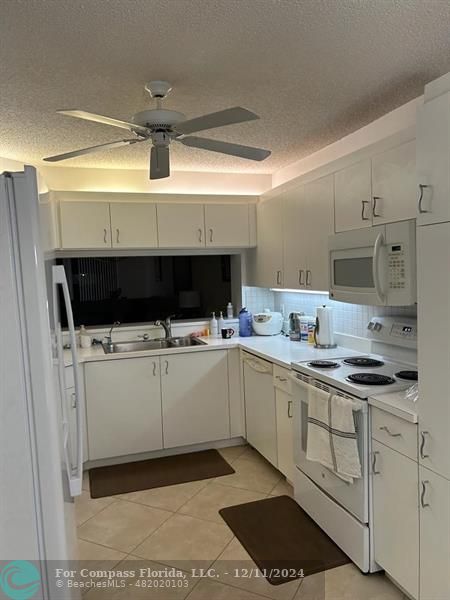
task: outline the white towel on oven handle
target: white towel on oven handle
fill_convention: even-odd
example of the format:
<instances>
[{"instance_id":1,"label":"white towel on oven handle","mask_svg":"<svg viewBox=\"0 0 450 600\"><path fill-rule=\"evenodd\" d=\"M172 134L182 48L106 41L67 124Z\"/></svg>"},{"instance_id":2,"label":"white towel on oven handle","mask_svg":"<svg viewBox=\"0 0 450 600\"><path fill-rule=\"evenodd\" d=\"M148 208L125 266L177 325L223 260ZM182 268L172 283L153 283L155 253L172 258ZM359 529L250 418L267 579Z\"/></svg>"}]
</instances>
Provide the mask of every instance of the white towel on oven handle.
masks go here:
<instances>
[{"instance_id":1,"label":"white towel on oven handle","mask_svg":"<svg viewBox=\"0 0 450 600\"><path fill-rule=\"evenodd\" d=\"M309 385L308 392L308 417L307 460L318 462L329 469L346 482L353 483L354 479L361 477L361 467L358 450L353 414L354 404L352 400L325 392Z\"/></svg>"}]
</instances>

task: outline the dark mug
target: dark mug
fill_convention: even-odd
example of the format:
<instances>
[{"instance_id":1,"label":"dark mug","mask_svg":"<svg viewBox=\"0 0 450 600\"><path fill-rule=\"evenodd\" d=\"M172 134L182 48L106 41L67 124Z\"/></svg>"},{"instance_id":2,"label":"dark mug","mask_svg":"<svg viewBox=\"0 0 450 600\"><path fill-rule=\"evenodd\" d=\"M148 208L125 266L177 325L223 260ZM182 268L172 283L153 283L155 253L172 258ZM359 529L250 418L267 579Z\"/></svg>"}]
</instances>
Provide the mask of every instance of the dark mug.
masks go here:
<instances>
[{"instance_id":1,"label":"dark mug","mask_svg":"<svg viewBox=\"0 0 450 600\"><path fill-rule=\"evenodd\" d=\"M221 329L221 334L223 339L229 339L233 336L235 332L234 329L230 328L223 328L225 329Z\"/></svg>"}]
</instances>

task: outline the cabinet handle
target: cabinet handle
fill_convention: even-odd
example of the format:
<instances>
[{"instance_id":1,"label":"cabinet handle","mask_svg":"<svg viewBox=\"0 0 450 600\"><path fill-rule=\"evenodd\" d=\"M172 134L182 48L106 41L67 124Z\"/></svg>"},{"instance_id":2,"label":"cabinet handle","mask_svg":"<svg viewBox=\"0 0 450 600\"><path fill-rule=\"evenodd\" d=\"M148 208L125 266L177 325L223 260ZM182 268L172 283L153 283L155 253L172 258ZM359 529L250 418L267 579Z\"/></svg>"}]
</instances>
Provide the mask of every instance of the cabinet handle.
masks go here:
<instances>
[{"instance_id":1,"label":"cabinet handle","mask_svg":"<svg viewBox=\"0 0 450 600\"><path fill-rule=\"evenodd\" d=\"M389 436L394 437L402 437L402 434L400 433L392 433L387 426L382 426L379 428L381 431L385 431Z\"/></svg>"},{"instance_id":2,"label":"cabinet handle","mask_svg":"<svg viewBox=\"0 0 450 600\"><path fill-rule=\"evenodd\" d=\"M200 227L198 230L198 240L201 244L202 242L202 230Z\"/></svg>"},{"instance_id":3,"label":"cabinet handle","mask_svg":"<svg viewBox=\"0 0 450 600\"><path fill-rule=\"evenodd\" d=\"M277 285L281 285L281 270L279 270L275 273L277 273L276 277L276 281Z\"/></svg>"},{"instance_id":4,"label":"cabinet handle","mask_svg":"<svg viewBox=\"0 0 450 600\"><path fill-rule=\"evenodd\" d=\"M369 201L365 200L362 200L362 202L361 217L362 221L368 221L370 220L368 216L367 218L365 215L365 208L366 204L369 204Z\"/></svg>"},{"instance_id":5,"label":"cabinet handle","mask_svg":"<svg viewBox=\"0 0 450 600\"><path fill-rule=\"evenodd\" d=\"M312 271L310 270L306 270L306 286L308 286L312 285Z\"/></svg>"},{"instance_id":6,"label":"cabinet handle","mask_svg":"<svg viewBox=\"0 0 450 600\"><path fill-rule=\"evenodd\" d=\"M107 244L107 230L108 229L104 228L104 235L103 239L105 244Z\"/></svg>"},{"instance_id":7,"label":"cabinet handle","mask_svg":"<svg viewBox=\"0 0 450 600\"><path fill-rule=\"evenodd\" d=\"M116 230L116 242L119 243L120 243L120 231L118 227Z\"/></svg>"},{"instance_id":8,"label":"cabinet handle","mask_svg":"<svg viewBox=\"0 0 450 600\"><path fill-rule=\"evenodd\" d=\"M210 236L209 235L209 240L212 244L213 240L213 230L211 227L209 230Z\"/></svg>"},{"instance_id":9,"label":"cabinet handle","mask_svg":"<svg viewBox=\"0 0 450 600\"><path fill-rule=\"evenodd\" d=\"M165 360L165 374L168 375L169 368L169 364L168 360Z\"/></svg>"},{"instance_id":10,"label":"cabinet handle","mask_svg":"<svg viewBox=\"0 0 450 600\"><path fill-rule=\"evenodd\" d=\"M289 400L288 403L288 408L287 412L288 418L292 418L292 400Z\"/></svg>"},{"instance_id":11,"label":"cabinet handle","mask_svg":"<svg viewBox=\"0 0 450 600\"><path fill-rule=\"evenodd\" d=\"M303 286L304 284L304 271L305 270L301 269L299 271L299 285Z\"/></svg>"},{"instance_id":12,"label":"cabinet handle","mask_svg":"<svg viewBox=\"0 0 450 600\"><path fill-rule=\"evenodd\" d=\"M428 431L422 431L421 434L420 454L420 456L422 459L429 458L429 455L424 452L426 440L426 435L430 435Z\"/></svg>"},{"instance_id":13,"label":"cabinet handle","mask_svg":"<svg viewBox=\"0 0 450 600\"><path fill-rule=\"evenodd\" d=\"M156 362L153 362L153 376L156 376Z\"/></svg>"},{"instance_id":14,"label":"cabinet handle","mask_svg":"<svg viewBox=\"0 0 450 600\"><path fill-rule=\"evenodd\" d=\"M421 483L422 487L421 498L421 504L422 508L425 508L430 506L430 504L426 502L425 501L425 497L427 489L426 487L429 482L429 480L423 480Z\"/></svg>"},{"instance_id":15,"label":"cabinet handle","mask_svg":"<svg viewBox=\"0 0 450 600\"><path fill-rule=\"evenodd\" d=\"M277 375L276 378L277 379L281 382L286 382L287 380L288 379Z\"/></svg>"},{"instance_id":16,"label":"cabinet handle","mask_svg":"<svg viewBox=\"0 0 450 600\"><path fill-rule=\"evenodd\" d=\"M375 475L380 474L380 471L377 471L376 468L376 464L377 456L379 453L379 451L375 451L373 452L372 463L372 474Z\"/></svg>"},{"instance_id":17,"label":"cabinet handle","mask_svg":"<svg viewBox=\"0 0 450 600\"><path fill-rule=\"evenodd\" d=\"M376 213L376 211L377 201L382 199L382 198L377 196L373 196L373 207L372 211L373 217L378 218L383 216L381 215Z\"/></svg>"},{"instance_id":18,"label":"cabinet handle","mask_svg":"<svg viewBox=\"0 0 450 600\"><path fill-rule=\"evenodd\" d=\"M421 214L428 213L431 211L422 208L423 197L424 195L424 190L430 187L429 185L421 184L419 184L420 193L418 203L418 212Z\"/></svg>"},{"instance_id":19,"label":"cabinet handle","mask_svg":"<svg viewBox=\"0 0 450 600\"><path fill-rule=\"evenodd\" d=\"M75 409L77 405L77 401L76 394L74 391L72 394L71 392L71 406L74 410Z\"/></svg>"}]
</instances>

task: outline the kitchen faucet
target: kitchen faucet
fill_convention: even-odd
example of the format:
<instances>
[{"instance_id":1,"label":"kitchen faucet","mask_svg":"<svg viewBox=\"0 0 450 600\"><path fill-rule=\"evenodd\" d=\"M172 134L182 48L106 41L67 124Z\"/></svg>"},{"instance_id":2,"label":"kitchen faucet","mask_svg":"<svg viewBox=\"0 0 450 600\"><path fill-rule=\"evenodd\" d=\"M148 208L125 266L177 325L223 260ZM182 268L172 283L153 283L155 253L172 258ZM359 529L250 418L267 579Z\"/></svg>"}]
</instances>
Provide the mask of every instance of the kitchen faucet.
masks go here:
<instances>
[{"instance_id":1,"label":"kitchen faucet","mask_svg":"<svg viewBox=\"0 0 450 600\"><path fill-rule=\"evenodd\" d=\"M120 326L121 324L121 322L119 321L115 321L112 325L109 331L109 335L107 336L106 337L106 343L109 345L107 346L112 346L112 332L114 328Z\"/></svg>"},{"instance_id":2,"label":"kitchen faucet","mask_svg":"<svg viewBox=\"0 0 450 600\"><path fill-rule=\"evenodd\" d=\"M168 339L172 337L171 324L171 318L176 315L170 315L163 321L159 320L155 321L155 326L158 326L163 328L165 332L165 338Z\"/></svg>"}]
</instances>

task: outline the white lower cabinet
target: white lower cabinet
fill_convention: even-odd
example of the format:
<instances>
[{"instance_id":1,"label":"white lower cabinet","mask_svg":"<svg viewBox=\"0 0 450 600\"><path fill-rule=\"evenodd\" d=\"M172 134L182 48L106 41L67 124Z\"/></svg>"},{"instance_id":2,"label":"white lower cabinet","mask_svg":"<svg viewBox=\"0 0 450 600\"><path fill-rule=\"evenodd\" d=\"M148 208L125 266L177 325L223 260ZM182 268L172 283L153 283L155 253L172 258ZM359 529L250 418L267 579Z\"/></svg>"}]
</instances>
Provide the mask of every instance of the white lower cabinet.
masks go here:
<instances>
[{"instance_id":1,"label":"white lower cabinet","mask_svg":"<svg viewBox=\"0 0 450 600\"><path fill-rule=\"evenodd\" d=\"M274 465L278 466L277 451L277 441L275 395L272 374L272 364L247 353L242 353L243 363L244 391L246 419L246 440L269 461Z\"/></svg>"},{"instance_id":2,"label":"white lower cabinet","mask_svg":"<svg viewBox=\"0 0 450 600\"><path fill-rule=\"evenodd\" d=\"M89 460L95 460L162 449L161 387L159 369L159 357L145 357L140 358L109 360L87 363L85 369L89 454Z\"/></svg>"},{"instance_id":3,"label":"white lower cabinet","mask_svg":"<svg viewBox=\"0 0 450 600\"><path fill-rule=\"evenodd\" d=\"M274 377L273 379L275 391L276 417L276 430L277 444L278 468L286 477L291 482L293 482L295 469L294 462L293 437L293 399L291 389L291 382L289 374L289 370L274 365Z\"/></svg>"},{"instance_id":4,"label":"white lower cabinet","mask_svg":"<svg viewBox=\"0 0 450 600\"><path fill-rule=\"evenodd\" d=\"M419 487L420 499L420 600L449 600L450 594L450 482L426 468L420 466L420 483Z\"/></svg>"},{"instance_id":5,"label":"white lower cabinet","mask_svg":"<svg viewBox=\"0 0 450 600\"><path fill-rule=\"evenodd\" d=\"M161 376L164 448L180 446L230 438L230 424L227 355L227 350L214 350L216 351L161 356Z\"/></svg>"},{"instance_id":6,"label":"white lower cabinet","mask_svg":"<svg viewBox=\"0 0 450 600\"><path fill-rule=\"evenodd\" d=\"M418 497L418 466L417 462L382 444L372 439L373 459L373 511L374 557L376 562L414 598L418 598L419 586L419 520ZM438 600L433 597L427 596L422 598L429 600Z\"/></svg>"}]
</instances>

